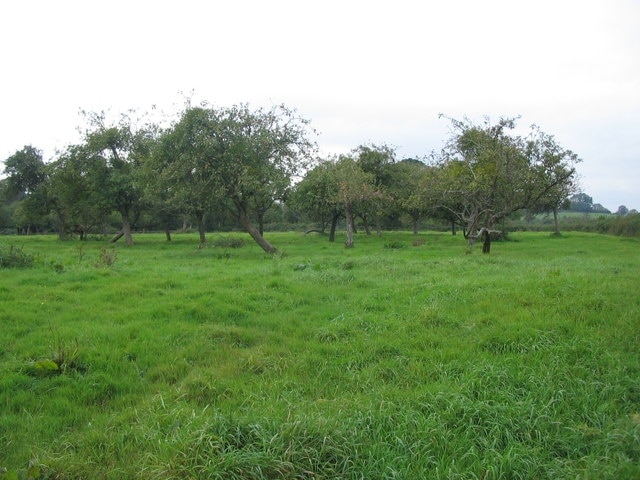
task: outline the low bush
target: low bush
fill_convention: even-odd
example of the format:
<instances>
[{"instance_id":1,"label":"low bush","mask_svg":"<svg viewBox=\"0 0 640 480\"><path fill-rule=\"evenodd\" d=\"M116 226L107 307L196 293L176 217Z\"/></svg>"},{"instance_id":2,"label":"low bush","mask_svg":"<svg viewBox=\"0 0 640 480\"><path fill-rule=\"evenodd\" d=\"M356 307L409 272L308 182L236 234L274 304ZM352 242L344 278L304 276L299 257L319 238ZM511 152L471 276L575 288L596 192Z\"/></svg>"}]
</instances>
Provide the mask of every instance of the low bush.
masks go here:
<instances>
[{"instance_id":1,"label":"low bush","mask_svg":"<svg viewBox=\"0 0 640 480\"><path fill-rule=\"evenodd\" d=\"M0 268L25 268L32 267L35 261L35 257L34 256L24 252L22 248L11 246L7 247L0 244Z\"/></svg>"},{"instance_id":2,"label":"low bush","mask_svg":"<svg viewBox=\"0 0 640 480\"><path fill-rule=\"evenodd\" d=\"M399 249L406 248L407 245L403 242L395 241L391 241L393 242L388 242L384 244L384 248L387 249Z\"/></svg>"},{"instance_id":3,"label":"low bush","mask_svg":"<svg viewBox=\"0 0 640 480\"><path fill-rule=\"evenodd\" d=\"M117 259L117 251L112 248L101 248L95 265L96 268L108 268L112 267L115 263Z\"/></svg>"},{"instance_id":4,"label":"low bush","mask_svg":"<svg viewBox=\"0 0 640 480\"><path fill-rule=\"evenodd\" d=\"M212 242L215 247L224 248L241 248L245 246L247 242L242 238L225 236L223 237L218 237Z\"/></svg>"}]
</instances>

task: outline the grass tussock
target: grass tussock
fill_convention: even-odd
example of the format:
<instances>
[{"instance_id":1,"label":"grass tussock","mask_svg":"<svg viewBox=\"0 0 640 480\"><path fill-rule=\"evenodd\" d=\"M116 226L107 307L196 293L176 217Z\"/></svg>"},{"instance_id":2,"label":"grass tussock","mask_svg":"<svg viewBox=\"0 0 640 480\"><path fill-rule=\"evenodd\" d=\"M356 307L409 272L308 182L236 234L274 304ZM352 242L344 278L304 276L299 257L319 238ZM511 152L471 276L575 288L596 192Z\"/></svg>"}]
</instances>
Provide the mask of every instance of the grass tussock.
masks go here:
<instances>
[{"instance_id":1,"label":"grass tussock","mask_svg":"<svg viewBox=\"0 0 640 480\"><path fill-rule=\"evenodd\" d=\"M444 234L422 234L417 245L409 233L388 233L383 238L358 236L356 247L348 250L321 237L274 233L273 240L287 255L266 256L243 236L242 249L225 242L221 249L233 249L233 255L220 255L220 248L199 248L196 236L182 234L168 245L161 235L140 235L135 248L105 248L101 242L72 244L47 237L20 238L23 254L44 260L0 277L0 409L0 478L79 479L83 478L356 479L552 479L563 478L634 479L640 477L640 301L637 296L638 241L570 232L556 239L542 233L511 234L511 241L497 244L489 256L464 247L461 239Z\"/></svg>"}]
</instances>

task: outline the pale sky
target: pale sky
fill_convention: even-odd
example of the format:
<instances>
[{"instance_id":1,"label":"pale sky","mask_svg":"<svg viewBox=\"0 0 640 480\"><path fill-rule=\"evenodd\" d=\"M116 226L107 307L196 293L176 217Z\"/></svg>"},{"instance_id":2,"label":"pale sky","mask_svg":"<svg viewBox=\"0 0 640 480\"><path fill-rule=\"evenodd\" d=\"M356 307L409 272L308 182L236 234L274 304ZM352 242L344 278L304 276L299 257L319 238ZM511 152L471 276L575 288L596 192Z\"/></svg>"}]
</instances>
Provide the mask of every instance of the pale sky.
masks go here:
<instances>
[{"instance_id":1,"label":"pale sky","mask_svg":"<svg viewBox=\"0 0 640 480\"><path fill-rule=\"evenodd\" d=\"M433 1L285 0L181 1L114 0L20 0L0 3L0 161L28 144L42 150L47 161L60 149L78 140L76 129L83 124L78 110L122 112L133 109L143 112L154 106L171 114L182 109L185 94L193 93L193 103L205 101L220 107L243 103L258 108L282 103L299 111L319 133L317 141L323 153L343 153L365 143L394 145L399 158L425 155L440 150L451 132L447 121L438 117L439 112L461 120L465 116L480 124L484 117L521 116L518 124L523 130L534 124L555 137L560 145L575 152L584 161L578 166L583 191L614 212L620 205L640 209L640 0L443 0Z\"/></svg>"}]
</instances>

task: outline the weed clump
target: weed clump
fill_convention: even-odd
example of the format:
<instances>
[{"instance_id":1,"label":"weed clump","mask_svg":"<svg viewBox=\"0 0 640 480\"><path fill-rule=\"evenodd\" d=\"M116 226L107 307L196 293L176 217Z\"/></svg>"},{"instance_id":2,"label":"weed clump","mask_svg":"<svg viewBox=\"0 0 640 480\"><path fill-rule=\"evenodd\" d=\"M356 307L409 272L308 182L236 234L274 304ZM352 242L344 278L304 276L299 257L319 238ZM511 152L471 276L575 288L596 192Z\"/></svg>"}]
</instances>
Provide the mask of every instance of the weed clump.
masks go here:
<instances>
[{"instance_id":1,"label":"weed clump","mask_svg":"<svg viewBox=\"0 0 640 480\"><path fill-rule=\"evenodd\" d=\"M69 370L84 371L85 368L80 361L79 356L79 347L77 339L71 344L64 343L58 339L57 342L56 351L53 357L53 362L57 365L60 372L63 373Z\"/></svg>"},{"instance_id":2,"label":"weed clump","mask_svg":"<svg viewBox=\"0 0 640 480\"><path fill-rule=\"evenodd\" d=\"M33 266L35 262L34 256L24 252L22 248L11 246L8 249L6 246L0 245L0 268L28 268Z\"/></svg>"},{"instance_id":3,"label":"weed clump","mask_svg":"<svg viewBox=\"0 0 640 480\"><path fill-rule=\"evenodd\" d=\"M213 242L214 247L225 248L241 248L245 246L246 242L244 239L236 237L217 237Z\"/></svg>"},{"instance_id":4,"label":"weed clump","mask_svg":"<svg viewBox=\"0 0 640 480\"><path fill-rule=\"evenodd\" d=\"M38 378L43 378L66 373L68 371L76 371L83 372L87 369L80 361L78 344L77 340L71 345L65 344L58 340L56 350L51 357L35 361L30 363L25 370L28 375Z\"/></svg>"},{"instance_id":5,"label":"weed clump","mask_svg":"<svg viewBox=\"0 0 640 480\"><path fill-rule=\"evenodd\" d=\"M94 264L96 268L108 268L112 267L115 263L117 259L117 253L115 249L102 248L99 253L98 258L95 264Z\"/></svg>"},{"instance_id":6,"label":"weed clump","mask_svg":"<svg viewBox=\"0 0 640 480\"><path fill-rule=\"evenodd\" d=\"M387 249L399 249L406 248L407 245L403 242L395 241L391 241L393 242L388 242L384 244L384 248Z\"/></svg>"},{"instance_id":7,"label":"weed clump","mask_svg":"<svg viewBox=\"0 0 640 480\"><path fill-rule=\"evenodd\" d=\"M54 473L39 465L30 462L29 466L27 468L23 468L16 470L8 470L5 468L0 467L0 480L11 480L15 479L34 480L43 480L57 478Z\"/></svg>"},{"instance_id":8,"label":"weed clump","mask_svg":"<svg viewBox=\"0 0 640 480\"><path fill-rule=\"evenodd\" d=\"M63 273L64 271L64 264L63 264L59 262L51 262L51 266L56 273Z\"/></svg>"}]
</instances>

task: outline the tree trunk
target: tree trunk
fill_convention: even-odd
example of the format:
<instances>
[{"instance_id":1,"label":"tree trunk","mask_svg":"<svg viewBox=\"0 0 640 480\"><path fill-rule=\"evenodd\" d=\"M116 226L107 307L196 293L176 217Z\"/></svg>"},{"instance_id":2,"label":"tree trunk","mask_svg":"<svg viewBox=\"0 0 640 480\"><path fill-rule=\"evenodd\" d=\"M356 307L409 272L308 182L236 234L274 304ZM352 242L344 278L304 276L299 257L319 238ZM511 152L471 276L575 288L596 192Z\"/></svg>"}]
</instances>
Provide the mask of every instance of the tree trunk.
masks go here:
<instances>
[{"instance_id":1,"label":"tree trunk","mask_svg":"<svg viewBox=\"0 0 640 480\"><path fill-rule=\"evenodd\" d=\"M169 228L166 228L165 233L167 242L168 241L172 241L171 233Z\"/></svg>"},{"instance_id":2,"label":"tree trunk","mask_svg":"<svg viewBox=\"0 0 640 480\"><path fill-rule=\"evenodd\" d=\"M273 254L277 252L277 249L273 246L261 235L259 231L251 222L249 218L245 212L241 209L239 209L239 218L242 224L245 229L256 242L266 253Z\"/></svg>"},{"instance_id":3,"label":"tree trunk","mask_svg":"<svg viewBox=\"0 0 640 480\"><path fill-rule=\"evenodd\" d=\"M121 231L113 237L112 238L110 241L110 243L115 243L121 238L124 236L124 232L122 231Z\"/></svg>"},{"instance_id":4,"label":"tree trunk","mask_svg":"<svg viewBox=\"0 0 640 480\"><path fill-rule=\"evenodd\" d=\"M558 216L558 209L554 207L553 209L554 223L555 229L554 234L556 235L560 235L559 225Z\"/></svg>"},{"instance_id":5,"label":"tree trunk","mask_svg":"<svg viewBox=\"0 0 640 480\"><path fill-rule=\"evenodd\" d=\"M349 248L353 247L354 243L353 237L354 233L354 217L351 205L347 204L345 207L346 217L346 232L345 247Z\"/></svg>"},{"instance_id":6,"label":"tree trunk","mask_svg":"<svg viewBox=\"0 0 640 480\"><path fill-rule=\"evenodd\" d=\"M483 239L483 251L482 249L483 254L489 254L490 252L491 239L491 235L489 230L483 227L480 231L479 238Z\"/></svg>"},{"instance_id":7,"label":"tree trunk","mask_svg":"<svg viewBox=\"0 0 640 480\"><path fill-rule=\"evenodd\" d=\"M200 245L203 246L206 244L206 239L205 218L205 214L203 213L197 213L196 215L197 219L199 236Z\"/></svg>"},{"instance_id":8,"label":"tree trunk","mask_svg":"<svg viewBox=\"0 0 640 480\"><path fill-rule=\"evenodd\" d=\"M133 241L131 228L131 224L128 213L121 213L122 219L122 232L125 239L125 245L129 246L133 245Z\"/></svg>"},{"instance_id":9,"label":"tree trunk","mask_svg":"<svg viewBox=\"0 0 640 480\"><path fill-rule=\"evenodd\" d=\"M59 240L65 240L66 238L66 225L65 221L64 216L61 212L56 210L56 213L58 217L58 232Z\"/></svg>"},{"instance_id":10,"label":"tree trunk","mask_svg":"<svg viewBox=\"0 0 640 480\"><path fill-rule=\"evenodd\" d=\"M368 221L366 216L364 215L361 216L361 217L363 221L363 225L365 230L366 235L370 236L371 234L371 229Z\"/></svg>"},{"instance_id":11,"label":"tree trunk","mask_svg":"<svg viewBox=\"0 0 640 480\"><path fill-rule=\"evenodd\" d=\"M456 229L455 220L452 219L451 222L451 232L454 237L457 233Z\"/></svg>"},{"instance_id":12,"label":"tree trunk","mask_svg":"<svg viewBox=\"0 0 640 480\"><path fill-rule=\"evenodd\" d=\"M264 213L258 213L258 229L260 236L264 236Z\"/></svg>"},{"instance_id":13,"label":"tree trunk","mask_svg":"<svg viewBox=\"0 0 640 480\"><path fill-rule=\"evenodd\" d=\"M329 242L334 242L335 240L335 235L339 218L339 214L336 212L334 212L331 223L329 238Z\"/></svg>"}]
</instances>

